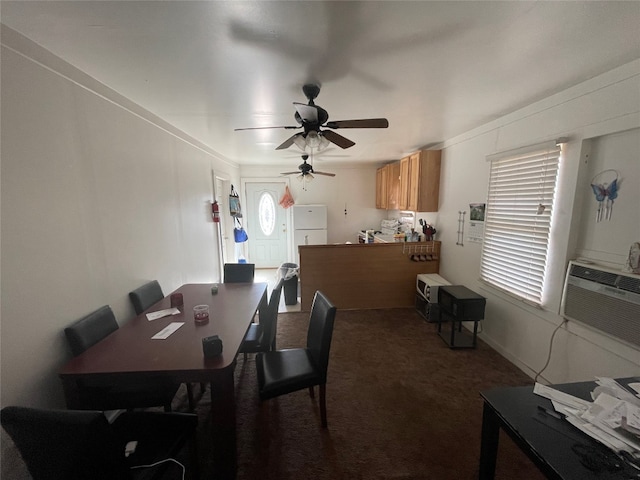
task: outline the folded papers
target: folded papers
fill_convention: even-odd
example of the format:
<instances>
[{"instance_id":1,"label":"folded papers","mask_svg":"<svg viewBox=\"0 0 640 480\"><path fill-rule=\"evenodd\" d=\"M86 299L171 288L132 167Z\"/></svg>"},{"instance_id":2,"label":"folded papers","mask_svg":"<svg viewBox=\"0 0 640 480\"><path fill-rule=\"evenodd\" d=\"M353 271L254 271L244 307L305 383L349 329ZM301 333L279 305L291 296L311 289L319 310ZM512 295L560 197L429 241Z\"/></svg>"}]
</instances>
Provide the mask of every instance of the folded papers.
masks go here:
<instances>
[{"instance_id":1,"label":"folded papers","mask_svg":"<svg viewBox=\"0 0 640 480\"><path fill-rule=\"evenodd\" d=\"M534 393L551 400L555 410L565 416L567 421L577 428L617 453L625 452L636 458L640 458L640 399L613 379L605 377L596 377L597 387L590 393L594 402L589 402L546 386L536 383L534 387Z\"/></svg>"},{"instance_id":2,"label":"folded papers","mask_svg":"<svg viewBox=\"0 0 640 480\"><path fill-rule=\"evenodd\" d=\"M174 315L181 313L179 309L174 307L175 308L171 308L145 314L148 320L149 321L156 320L167 316Z\"/></svg>"}]
</instances>

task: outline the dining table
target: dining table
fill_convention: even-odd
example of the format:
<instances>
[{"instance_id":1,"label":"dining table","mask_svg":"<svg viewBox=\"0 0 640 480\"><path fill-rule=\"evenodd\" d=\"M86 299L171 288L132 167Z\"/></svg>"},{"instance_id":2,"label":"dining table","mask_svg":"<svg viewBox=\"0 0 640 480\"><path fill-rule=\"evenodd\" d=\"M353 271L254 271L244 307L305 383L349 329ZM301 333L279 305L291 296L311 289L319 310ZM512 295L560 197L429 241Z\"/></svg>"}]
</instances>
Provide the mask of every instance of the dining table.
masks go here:
<instances>
[{"instance_id":1,"label":"dining table","mask_svg":"<svg viewBox=\"0 0 640 480\"><path fill-rule=\"evenodd\" d=\"M177 313L152 320L146 315L172 308L169 295L123 325L111 334L65 364L59 373L68 409L82 409L79 392L83 381L88 379L106 384L139 379L146 382L154 378L169 379L178 383L208 383L211 389L211 425L212 439L210 452L199 452L212 455L215 479L235 479L237 466L236 431L236 413L234 375L237 353L256 312L267 303L267 283L257 283L184 284L171 294L182 294L183 302ZM212 356L204 356L202 339L216 335L222 342L222 353ZM209 305L209 322L195 322L193 308L197 305ZM165 338L153 338L173 325L176 330Z\"/></svg>"}]
</instances>

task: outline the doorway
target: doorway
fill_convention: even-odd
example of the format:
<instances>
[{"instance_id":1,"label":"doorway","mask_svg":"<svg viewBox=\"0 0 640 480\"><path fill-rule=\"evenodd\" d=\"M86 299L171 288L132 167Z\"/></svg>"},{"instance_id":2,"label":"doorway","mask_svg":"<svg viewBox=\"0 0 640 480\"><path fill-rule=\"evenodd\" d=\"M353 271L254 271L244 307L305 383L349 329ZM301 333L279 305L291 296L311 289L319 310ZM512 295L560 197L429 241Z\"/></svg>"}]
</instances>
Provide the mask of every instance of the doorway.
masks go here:
<instances>
[{"instance_id":1,"label":"doorway","mask_svg":"<svg viewBox=\"0 0 640 480\"><path fill-rule=\"evenodd\" d=\"M230 238L228 233L229 229L228 222L229 216L228 214L229 210L228 201L230 190L230 179L222 175L218 175L212 171L214 188L214 200L217 201L220 214L219 217L220 221L215 223L216 232L216 236L218 244L218 252L219 274L220 282L223 278L223 265L229 261L229 244Z\"/></svg>"},{"instance_id":2,"label":"doorway","mask_svg":"<svg viewBox=\"0 0 640 480\"><path fill-rule=\"evenodd\" d=\"M244 218L245 227L249 235L248 248L249 261L255 264L256 268L276 268L287 261L289 238L289 216L287 211L278 204L279 200L284 193L288 181L281 179L267 180L257 181L243 181L246 200L247 214Z\"/></svg>"}]
</instances>

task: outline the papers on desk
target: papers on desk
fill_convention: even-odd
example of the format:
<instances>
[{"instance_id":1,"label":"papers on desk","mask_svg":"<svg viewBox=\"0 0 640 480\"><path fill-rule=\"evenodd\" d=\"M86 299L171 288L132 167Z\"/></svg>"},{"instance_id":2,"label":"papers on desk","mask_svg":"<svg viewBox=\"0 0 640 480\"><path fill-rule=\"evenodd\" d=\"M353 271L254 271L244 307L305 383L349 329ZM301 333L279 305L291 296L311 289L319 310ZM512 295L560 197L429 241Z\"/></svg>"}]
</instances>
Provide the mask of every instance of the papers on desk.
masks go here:
<instances>
[{"instance_id":1,"label":"papers on desk","mask_svg":"<svg viewBox=\"0 0 640 480\"><path fill-rule=\"evenodd\" d=\"M627 452L640 458L640 401L636 396L613 379L599 376L596 380L597 387L590 393L594 402L589 402L537 383L534 388L534 393L551 400L556 411L565 415L567 421L585 433L616 452Z\"/></svg>"},{"instance_id":2,"label":"papers on desk","mask_svg":"<svg viewBox=\"0 0 640 480\"><path fill-rule=\"evenodd\" d=\"M171 308L145 314L149 322L150 321L151 321L168 316L175 315L181 313L179 309L174 307L175 308Z\"/></svg>"},{"instance_id":3,"label":"papers on desk","mask_svg":"<svg viewBox=\"0 0 640 480\"><path fill-rule=\"evenodd\" d=\"M184 325L184 322L172 322L167 326L159 332L152 337L152 339L165 339L167 338L183 325Z\"/></svg>"}]
</instances>

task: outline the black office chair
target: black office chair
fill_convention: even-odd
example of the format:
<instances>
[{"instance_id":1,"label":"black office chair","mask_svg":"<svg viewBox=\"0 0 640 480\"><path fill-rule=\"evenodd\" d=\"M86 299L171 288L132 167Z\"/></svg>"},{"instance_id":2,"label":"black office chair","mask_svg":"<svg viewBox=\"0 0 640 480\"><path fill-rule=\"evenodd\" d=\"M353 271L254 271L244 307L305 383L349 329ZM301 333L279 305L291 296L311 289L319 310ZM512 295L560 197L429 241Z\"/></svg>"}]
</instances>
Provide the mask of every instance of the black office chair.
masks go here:
<instances>
[{"instance_id":1,"label":"black office chair","mask_svg":"<svg viewBox=\"0 0 640 480\"><path fill-rule=\"evenodd\" d=\"M275 350L276 346L277 323L278 311L284 280L282 278L275 286L272 291L268 305L259 311L259 323L252 323L240 347L239 352L243 353L246 361L248 353L266 352L271 350Z\"/></svg>"},{"instance_id":2,"label":"black office chair","mask_svg":"<svg viewBox=\"0 0 640 480\"><path fill-rule=\"evenodd\" d=\"M158 280L153 280L130 292L129 297L134 307L136 314L139 315L151 306L164 298L164 295Z\"/></svg>"},{"instance_id":3,"label":"black office chair","mask_svg":"<svg viewBox=\"0 0 640 480\"><path fill-rule=\"evenodd\" d=\"M254 281L255 271L255 264L245 263L224 263L224 283L250 283Z\"/></svg>"},{"instance_id":4,"label":"black office chair","mask_svg":"<svg viewBox=\"0 0 640 480\"><path fill-rule=\"evenodd\" d=\"M171 403L178 389L179 385L163 379L155 379L147 383L120 381L116 384L108 384L94 380L83 380L80 390L80 400L83 409L98 410L106 410L144 408L158 406L163 406L166 412L171 411ZM119 328L114 314L110 306L105 305L65 328L64 332L73 355L77 356Z\"/></svg>"},{"instance_id":5,"label":"black office chair","mask_svg":"<svg viewBox=\"0 0 640 480\"><path fill-rule=\"evenodd\" d=\"M271 351L258 353L256 357L257 373L260 399L264 400L308 388L311 397L314 398L314 386L319 384L321 421L323 427L327 428L326 409L326 384L329 355L336 309L321 291L316 291L311 310L307 338L307 347Z\"/></svg>"},{"instance_id":6,"label":"black office chair","mask_svg":"<svg viewBox=\"0 0 640 480\"><path fill-rule=\"evenodd\" d=\"M197 416L193 414L150 412L128 412L120 414L111 425L101 411L47 410L14 406L7 406L0 411L0 423L13 440L34 480L68 480L161 479L165 473L167 478L180 478L177 472L182 469L177 465L172 466L166 459L175 458L188 443L190 452L190 468L193 478L197 478L198 473L195 435L197 424ZM125 456L125 447L129 441L138 441L134 453ZM155 467L136 468L143 465L149 465L163 461Z\"/></svg>"}]
</instances>

